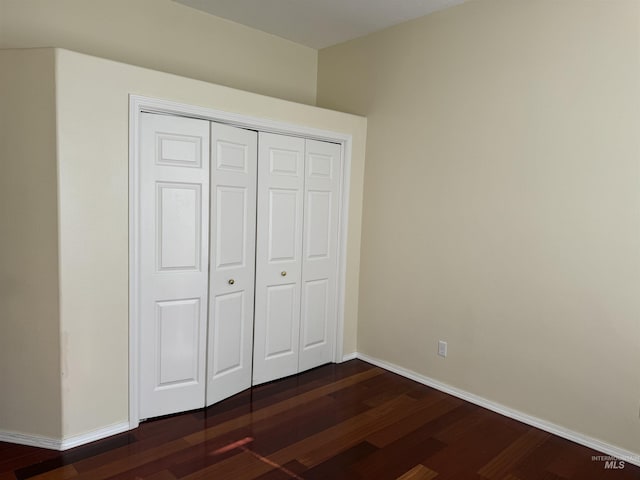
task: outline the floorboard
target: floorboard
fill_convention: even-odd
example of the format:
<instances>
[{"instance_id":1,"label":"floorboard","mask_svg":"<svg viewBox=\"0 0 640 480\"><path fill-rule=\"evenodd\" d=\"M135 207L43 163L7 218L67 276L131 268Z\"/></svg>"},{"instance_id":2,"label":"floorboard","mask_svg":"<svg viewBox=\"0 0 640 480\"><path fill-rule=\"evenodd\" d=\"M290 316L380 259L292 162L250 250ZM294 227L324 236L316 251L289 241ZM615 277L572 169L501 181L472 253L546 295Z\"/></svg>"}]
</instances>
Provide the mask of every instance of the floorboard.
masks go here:
<instances>
[{"instance_id":1,"label":"floorboard","mask_svg":"<svg viewBox=\"0 0 640 480\"><path fill-rule=\"evenodd\" d=\"M0 480L190 480L205 479L312 480L316 479L347 480L447 480L464 479L505 480L640 479L640 469L628 463L621 469L606 469L603 461L592 461L592 456L600 453L508 418L358 360L353 360L339 365L327 365L302 374L256 387L208 408L143 422L138 429L64 452L0 443Z\"/></svg>"}]
</instances>

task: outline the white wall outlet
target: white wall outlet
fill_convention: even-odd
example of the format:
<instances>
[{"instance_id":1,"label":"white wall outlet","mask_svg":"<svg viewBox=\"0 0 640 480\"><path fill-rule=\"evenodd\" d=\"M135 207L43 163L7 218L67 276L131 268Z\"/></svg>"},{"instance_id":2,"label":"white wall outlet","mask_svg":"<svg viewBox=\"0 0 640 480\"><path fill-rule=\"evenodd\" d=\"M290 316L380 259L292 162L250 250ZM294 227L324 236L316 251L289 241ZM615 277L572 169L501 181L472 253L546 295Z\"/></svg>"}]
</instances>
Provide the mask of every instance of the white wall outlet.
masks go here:
<instances>
[{"instance_id":1,"label":"white wall outlet","mask_svg":"<svg viewBox=\"0 0 640 480\"><path fill-rule=\"evenodd\" d=\"M446 357L447 355L447 342L440 340L438 343L438 355L442 357Z\"/></svg>"}]
</instances>

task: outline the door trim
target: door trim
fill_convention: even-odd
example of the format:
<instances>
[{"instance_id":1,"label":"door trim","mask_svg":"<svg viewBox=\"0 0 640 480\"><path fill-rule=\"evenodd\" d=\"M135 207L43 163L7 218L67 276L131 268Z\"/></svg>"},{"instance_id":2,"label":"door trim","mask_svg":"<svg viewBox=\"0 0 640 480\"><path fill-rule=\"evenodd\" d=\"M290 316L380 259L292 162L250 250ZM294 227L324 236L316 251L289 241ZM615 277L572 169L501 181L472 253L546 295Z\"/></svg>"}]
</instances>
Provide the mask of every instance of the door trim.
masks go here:
<instances>
[{"instance_id":1,"label":"door trim","mask_svg":"<svg viewBox=\"0 0 640 480\"><path fill-rule=\"evenodd\" d=\"M218 110L166 100L130 94L129 99L129 428L133 429L138 427L140 421L139 410L140 322L139 317L140 247L139 243L140 237L139 227L140 213L139 185L140 179L139 136L140 116L143 112L196 118L264 132L280 134L336 143L341 144L342 164L340 196L338 259L336 334L333 359L337 364L343 361L344 316L345 302L347 237L351 167L352 143L352 135L268 119Z\"/></svg>"}]
</instances>

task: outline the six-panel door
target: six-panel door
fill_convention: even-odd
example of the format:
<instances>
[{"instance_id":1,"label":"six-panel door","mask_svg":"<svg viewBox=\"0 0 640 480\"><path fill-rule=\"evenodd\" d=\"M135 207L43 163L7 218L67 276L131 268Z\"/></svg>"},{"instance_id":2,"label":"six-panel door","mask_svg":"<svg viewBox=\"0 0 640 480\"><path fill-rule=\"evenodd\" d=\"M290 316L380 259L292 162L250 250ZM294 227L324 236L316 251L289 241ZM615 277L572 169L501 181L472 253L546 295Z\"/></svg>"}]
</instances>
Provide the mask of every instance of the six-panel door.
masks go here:
<instances>
[{"instance_id":1,"label":"six-panel door","mask_svg":"<svg viewBox=\"0 0 640 480\"><path fill-rule=\"evenodd\" d=\"M300 300L300 290L302 270L302 235L304 180L304 139L260 132L259 136L256 271L254 359L253 385L297 373L299 356Z\"/></svg>"},{"instance_id":2,"label":"six-panel door","mask_svg":"<svg viewBox=\"0 0 640 480\"><path fill-rule=\"evenodd\" d=\"M305 155L304 215L303 234L301 304L301 323L299 339L299 372L333 361L337 308L337 271L340 177L341 169L341 147L337 144L306 139Z\"/></svg>"},{"instance_id":3,"label":"six-panel door","mask_svg":"<svg viewBox=\"0 0 640 480\"><path fill-rule=\"evenodd\" d=\"M148 418L203 407L205 388L208 266L209 122L200 120L142 113L140 137L140 316L140 418Z\"/></svg>"},{"instance_id":4,"label":"six-panel door","mask_svg":"<svg viewBox=\"0 0 640 480\"><path fill-rule=\"evenodd\" d=\"M257 132L215 123L211 123L211 182L210 303L209 312L207 406L250 387L252 380L252 362L254 302L257 151Z\"/></svg>"}]
</instances>

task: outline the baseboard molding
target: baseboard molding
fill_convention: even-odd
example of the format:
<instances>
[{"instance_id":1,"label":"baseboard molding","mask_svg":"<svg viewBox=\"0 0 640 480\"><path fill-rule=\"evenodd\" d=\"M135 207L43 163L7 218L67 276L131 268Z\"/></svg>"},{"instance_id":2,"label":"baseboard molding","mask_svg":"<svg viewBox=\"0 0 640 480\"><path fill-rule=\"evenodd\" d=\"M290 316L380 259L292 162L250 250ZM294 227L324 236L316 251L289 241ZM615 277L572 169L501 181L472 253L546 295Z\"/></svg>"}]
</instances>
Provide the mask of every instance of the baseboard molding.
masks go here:
<instances>
[{"instance_id":1,"label":"baseboard molding","mask_svg":"<svg viewBox=\"0 0 640 480\"><path fill-rule=\"evenodd\" d=\"M130 430L128 421L116 424L64 439L58 439L35 435L31 435L14 432L0 431L0 441L5 442L54 450L66 450Z\"/></svg>"},{"instance_id":2,"label":"baseboard molding","mask_svg":"<svg viewBox=\"0 0 640 480\"><path fill-rule=\"evenodd\" d=\"M471 393L441 382L399 366L362 353L355 353L347 356L357 358L374 365L407 378L449 394L513 419L603 453L609 456L615 457L633 465L640 466L640 455L635 453L601 441L558 425L513 409Z\"/></svg>"},{"instance_id":3,"label":"baseboard molding","mask_svg":"<svg viewBox=\"0 0 640 480\"><path fill-rule=\"evenodd\" d=\"M413 371L365 354L355 352L343 356L343 362L357 358L371 364L467 401L505 416L611 456L618 458L633 465L640 466L640 455L574 431L553 423L527 414L463 390L441 382ZM66 450L120 433L130 430L128 422L123 422L64 439L57 439L35 435L28 435L15 432L0 431L0 441L55 450Z\"/></svg>"},{"instance_id":4,"label":"baseboard molding","mask_svg":"<svg viewBox=\"0 0 640 480\"><path fill-rule=\"evenodd\" d=\"M54 450L61 450L61 440L43 436L22 434L21 433L5 431L0 431L0 442L5 442Z\"/></svg>"},{"instance_id":5,"label":"baseboard molding","mask_svg":"<svg viewBox=\"0 0 640 480\"><path fill-rule=\"evenodd\" d=\"M354 353L345 354L342 359L342 362L344 362L358 358L358 353L356 352L352 352Z\"/></svg>"},{"instance_id":6,"label":"baseboard molding","mask_svg":"<svg viewBox=\"0 0 640 480\"><path fill-rule=\"evenodd\" d=\"M111 425L106 427L63 439L61 442L61 446L60 450L65 450L89 443L130 430L129 423L128 421Z\"/></svg>"}]
</instances>

